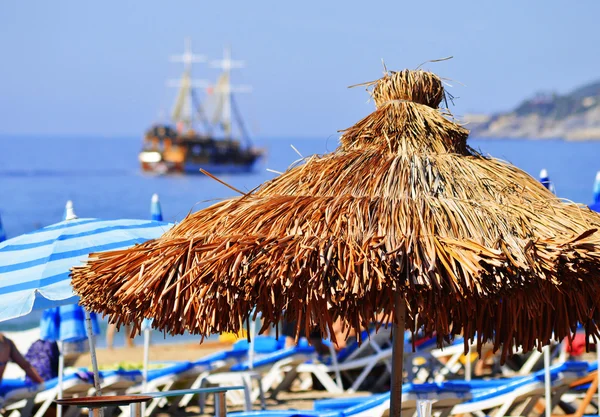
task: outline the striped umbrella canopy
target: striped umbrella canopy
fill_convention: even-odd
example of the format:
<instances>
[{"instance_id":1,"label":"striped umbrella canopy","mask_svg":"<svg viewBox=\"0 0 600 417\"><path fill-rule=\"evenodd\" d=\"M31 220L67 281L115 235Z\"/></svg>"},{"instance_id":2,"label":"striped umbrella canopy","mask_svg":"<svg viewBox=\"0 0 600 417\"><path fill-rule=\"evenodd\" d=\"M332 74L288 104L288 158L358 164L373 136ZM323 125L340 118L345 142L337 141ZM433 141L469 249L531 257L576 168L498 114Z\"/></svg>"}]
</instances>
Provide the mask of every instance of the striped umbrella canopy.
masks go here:
<instances>
[{"instance_id":1,"label":"striped umbrella canopy","mask_svg":"<svg viewBox=\"0 0 600 417\"><path fill-rule=\"evenodd\" d=\"M5 241L0 244L0 296L2 300L0 304L0 322L26 315L35 310L41 310L78 302L78 297L73 293L69 271L71 267L78 265L87 258L89 253L128 248L160 236L173 225L158 221L125 219L117 220L104 220L87 218L64 221Z\"/></svg>"}]
</instances>

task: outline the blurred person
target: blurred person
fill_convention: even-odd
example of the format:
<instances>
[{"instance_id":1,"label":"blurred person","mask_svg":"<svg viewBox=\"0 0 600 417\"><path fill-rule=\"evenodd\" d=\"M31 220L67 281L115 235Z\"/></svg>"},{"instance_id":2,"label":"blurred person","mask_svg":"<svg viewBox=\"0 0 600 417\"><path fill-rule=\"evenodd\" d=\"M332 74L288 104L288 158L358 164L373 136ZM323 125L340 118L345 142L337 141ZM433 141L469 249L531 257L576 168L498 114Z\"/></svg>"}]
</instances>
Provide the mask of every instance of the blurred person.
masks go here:
<instances>
[{"instance_id":1,"label":"blurred person","mask_svg":"<svg viewBox=\"0 0 600 417\"><path fill-rule=\"evenodd\" d=\"M116 324L109 323L106 334L106 344L108 349L113 349L114 343L114 335L116 331ZM130 337L131 331L131 325L124 325L125 339L125 343L128 348L134 347L134 340Z\"/></svg>"},{"instance_id":2,"label":"blurred person","mask_svg":"<svg viewBox=\"0 0 600 417\"><path fill-rule=\"evenodd\" d=\"M282 329L281 333L285 336L285 348L296 346L296 333L297 321L288 321L284 319L282 322ZM330 352L328 347L323 343L322 336L320 329L314 328L306 338L309 344L314 347L319 354L329 354ZM298 335L299 338L305 337L304 331L305 327L303 322Z\"/></svg>"},{"instance_id":3,"label":"blurred person","mask_svg":"<svg viewBox=\"0 0 600 417\"><path fill-rule=\"evenodd\" d=\"M56 341L50 341L39 339L30 346L24 357L36 371L41 378L45 381L52 379L58 376L60 352ZM26 379L31 381L30 376Z\"/></svg>"},{"instance_id":4,"label":"blurred person","mask_svg":"<svg viewBox=\"0 0 600 417\"><path fill-rule=\"evenodd\" d=\"M20 366L25 372L27 377L34 383L43 383L44 381L40 376L35 369L22 355L15 346L13 341L9 339L0 332L0 383L1 381L7 364L10 360Z\"/></svg>"}]
</instances>

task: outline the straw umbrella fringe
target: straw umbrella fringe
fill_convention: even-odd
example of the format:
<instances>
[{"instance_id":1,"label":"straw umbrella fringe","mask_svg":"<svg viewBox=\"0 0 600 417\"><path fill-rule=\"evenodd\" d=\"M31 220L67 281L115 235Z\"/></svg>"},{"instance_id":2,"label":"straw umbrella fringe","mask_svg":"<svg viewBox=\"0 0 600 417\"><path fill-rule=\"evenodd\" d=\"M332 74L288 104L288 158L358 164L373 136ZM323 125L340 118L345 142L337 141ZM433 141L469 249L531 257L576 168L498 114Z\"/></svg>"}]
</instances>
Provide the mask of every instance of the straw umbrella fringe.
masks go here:
<instances>
[{"instance_id":1,"label":"straw umbrella fringe","mask_svg":"<svg viewBox=\"0 0 600 417\"><path fill-rule=\"evenodd\" d=\"M152 317L154 327L175 334L187 331L205 336L217 332L237 332L244 326L252 309L261 312L265 328L281 320L284 310L289 318L325 330L341 317L349 329L359 330L383 311L385 324L393 321L396 294L407 304L405 328L436 332L440 345L446 335L464 334L465 339L490 340L508 356L516 346L528 350L549 343L551 338L571 337L580 322L589 334L598 335L600 284L600 216L581 206L561 201L526 173L503 161L483 156L467 146L468 131L448 118L437 107L445 97L441 79L427 71L394 71L372 84L377 110L342 133L340 147L331 154L310 157L248 195L225 201L192 214L160 238L128 250L95 254L86 265L73 269L73 285L85 307L108 314L118 323L140 323L143 317Z\"/></svg>"}]
</instances>

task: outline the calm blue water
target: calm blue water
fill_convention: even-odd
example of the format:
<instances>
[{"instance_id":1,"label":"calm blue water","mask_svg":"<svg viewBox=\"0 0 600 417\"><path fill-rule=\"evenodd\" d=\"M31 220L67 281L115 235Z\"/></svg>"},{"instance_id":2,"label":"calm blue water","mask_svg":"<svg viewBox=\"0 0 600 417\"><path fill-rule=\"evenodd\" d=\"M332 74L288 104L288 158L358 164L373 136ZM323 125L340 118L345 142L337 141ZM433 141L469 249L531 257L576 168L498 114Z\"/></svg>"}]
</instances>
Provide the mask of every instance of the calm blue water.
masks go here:
<instances>
[{"instance_id":1,"label":"calm blue water","mask_svg":"<svg viewBox=\"0 0 600 417\"><path fill-rule=\"evenodd\" d=\"M139 172L137 157L141 140L137 138L80 138L5 136L0 138L0 215L8 237L12 237L61 220L66 200L73 200L76 214L80 217L117 218L148 218L152 193L159 193L165 221L181 221L190 210L195 211L209 205L217 200L233 196L234 192L206 176L150 176ZM555 184L559 196L576 202L591 203L592 187L596 171L600 170L600 142L567 142L559 140L530 141L524 140L471 140L470 145L484 153L506 160L518 166L537 178L540 170L546 168ZM289 145L294 145L304 156L332 151L337 145L337 138L309 139L283 139L258 140L257 145L267 148L267 158L252 174L220 177L240 190L250 190L274 176L266 168L282 171L300 157ZM31 326L38 321L38 317L32 316L13 323L3 324L0 329ZM190 340L192 336L185 336L174 340Z\"/></svg>"}]
</instances>

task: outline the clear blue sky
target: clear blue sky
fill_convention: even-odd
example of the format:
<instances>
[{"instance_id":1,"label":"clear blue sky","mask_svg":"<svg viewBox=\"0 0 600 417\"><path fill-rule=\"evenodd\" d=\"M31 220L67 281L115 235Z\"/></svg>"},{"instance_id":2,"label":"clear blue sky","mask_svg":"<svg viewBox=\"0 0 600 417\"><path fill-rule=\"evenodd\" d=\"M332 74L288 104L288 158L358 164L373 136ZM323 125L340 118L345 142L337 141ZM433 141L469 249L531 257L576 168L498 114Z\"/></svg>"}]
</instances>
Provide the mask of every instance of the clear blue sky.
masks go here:
<instances>
[{"instance_id":1,"label":"clear blue sky","mask_svg":"<svg viewBox=\"0 0 600 417\"><path fill-rule=\"evenodd\" d=\"M600 78L599 29L600 4L599 0L557 1L398 1L376 2L340 1L160 1L156 0L87 2L79 0L35 1L5 1L0 4L0 98L0 133L73 134L116 136L138 135L171 105L175 92L166 87L165 80L180 75L181 66L167 61L170 55L182 51L184 36L190 36L197 51L218 59L224 44L231 44L234 57L245 59L248 68L235 73L232 80L253 85L254 92L241 100L242 110L256 135L275 137L327 137L357 121L373 109L363 88L348 90L346 86L380 77L382 57L390 69L414 68L424 61L454 55L452 61L425 66L454 81L451 91L458 99L453 110L458 116L467 112L487 112L507 109L536 91L553 89L563 93L586 82ZM217 73L199 65L195 75L214 78Z\"/></svg>"}]
</instances>

